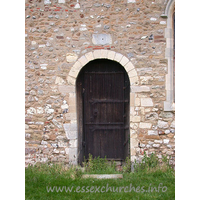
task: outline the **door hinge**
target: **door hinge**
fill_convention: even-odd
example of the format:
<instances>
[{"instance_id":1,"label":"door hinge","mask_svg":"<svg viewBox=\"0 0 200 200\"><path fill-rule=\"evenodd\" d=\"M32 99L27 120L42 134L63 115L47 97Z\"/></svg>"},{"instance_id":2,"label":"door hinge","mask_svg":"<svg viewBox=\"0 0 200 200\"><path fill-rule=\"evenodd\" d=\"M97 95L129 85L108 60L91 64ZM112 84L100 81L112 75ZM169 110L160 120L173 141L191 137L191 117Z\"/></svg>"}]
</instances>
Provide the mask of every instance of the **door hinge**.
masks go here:
<instances>
[{"instance_id":1,"label":"door hinge","mask_svg":"<svg viewBox=\"0 0 200 200\"><path fill-rule=\"evenodd\" d=\"M82 141L82 145L84 148L86 143L84 142L86 141Z\"/></svg>"},{"instance_id":2,"label":"door hinge","mask_svg":"<svg viewBox=\"0 0 200 200\"><path fill-rule=\"evenodd\" d=\"M84 95L85 89L85 88L83 88L82 92Z\"/></svg>"},{"instance_id":3,"label":"door hinge","mask_svg":"<svg viewBox=\"0 0 200 200\"><path fill-rule=\"evenodd\" d=\"M123 144L125 147L126 145L127 144L129 140L127 139Z\"/></svg>"}]
</instances>

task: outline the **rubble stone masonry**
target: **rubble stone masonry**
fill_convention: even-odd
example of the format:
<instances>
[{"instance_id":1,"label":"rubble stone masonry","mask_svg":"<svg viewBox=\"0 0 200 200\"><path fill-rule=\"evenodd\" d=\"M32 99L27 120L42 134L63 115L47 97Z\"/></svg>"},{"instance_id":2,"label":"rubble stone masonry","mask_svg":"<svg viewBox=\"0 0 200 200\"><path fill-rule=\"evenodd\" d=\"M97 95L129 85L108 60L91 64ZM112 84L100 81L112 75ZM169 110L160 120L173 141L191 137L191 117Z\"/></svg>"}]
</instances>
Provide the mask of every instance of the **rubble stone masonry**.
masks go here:
<instances>
[{"instance_id":1,"label":"rubble stone masonry","mask_svg":"<svg viewBox=\"0 0 200 200\"><path fill-rule=\"evenodd\" d=\"M164 11L171 1L162 0L60 0L25 0L25 101L25 166L39 162L61 162L65 164L78 164L78 130L76 97L76 79L80 71L88 62L98 58L110 59L120 63L127 71L130 81L130 161L139 160L144 156L144 150L148 154L155 152L160 160L163 155L170 156L170 161L174 166L175 158L175 113L173 109L166 111L163 106L166 99L166 78L168 74L168 58L166 54L167 45L166 40L170 36L166 35L168 17Z\"/></svg>"}]
</instances>

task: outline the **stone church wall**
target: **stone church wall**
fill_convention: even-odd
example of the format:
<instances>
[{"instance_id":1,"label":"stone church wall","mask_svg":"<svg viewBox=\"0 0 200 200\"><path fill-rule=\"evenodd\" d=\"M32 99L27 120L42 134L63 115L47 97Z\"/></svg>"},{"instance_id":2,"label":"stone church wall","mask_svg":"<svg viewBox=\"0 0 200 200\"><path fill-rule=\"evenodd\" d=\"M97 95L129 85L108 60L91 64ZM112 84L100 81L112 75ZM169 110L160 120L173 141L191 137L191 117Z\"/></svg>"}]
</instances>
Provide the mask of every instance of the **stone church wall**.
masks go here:
<instances>
[{"instance_id":1,"label":"stone church wall","mask_svg":"<svg viewBox=\"0 0 200 200\"><path fill-rule=\"evenodd\" d=\"M175 111L164 111L164 103L166 99L166 76L168 72L168 60L166 56L166 38L167 18L163 16L168 2L164 0L78 0L25 0L25 103L25 165L41 162L61 162L67 164L77 164L78 151L77 134L76 91L75 82L80 69L91 60L98 58L105 58L119 62L126 70L129 76L131 84L130 103L130 157L132 161L142 159L145 150L148 155L155 151L160 160L163 155L170 156L172 165L175 161Z\"/></svg>"}]
</instances>

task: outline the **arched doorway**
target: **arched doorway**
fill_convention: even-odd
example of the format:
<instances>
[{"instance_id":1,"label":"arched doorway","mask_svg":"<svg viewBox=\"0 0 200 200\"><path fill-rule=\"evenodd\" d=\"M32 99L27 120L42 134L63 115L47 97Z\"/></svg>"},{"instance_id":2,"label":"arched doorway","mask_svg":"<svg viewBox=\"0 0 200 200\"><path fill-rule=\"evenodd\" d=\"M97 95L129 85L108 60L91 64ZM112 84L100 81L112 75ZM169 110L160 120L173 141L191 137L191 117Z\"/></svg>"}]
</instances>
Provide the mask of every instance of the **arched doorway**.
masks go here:
<instances>
[{"instance_id":1,"label":"arched doorway","mask_svg":"<svg viewBox=\"0 0 200 200\"><path fill-rule=\"evenodd\" d=\"M96 59L88 63L81 69L76 82L77 105L78 138L78 160L81 165L84 157L87 159L89 154L98 157L104 158L105 156L109 160L124 160L129 154L130 145L129 140L130 139L129 132L130 95L130 81L127 73L120 63L106 59Z\"/></svg>"}]
</instances>

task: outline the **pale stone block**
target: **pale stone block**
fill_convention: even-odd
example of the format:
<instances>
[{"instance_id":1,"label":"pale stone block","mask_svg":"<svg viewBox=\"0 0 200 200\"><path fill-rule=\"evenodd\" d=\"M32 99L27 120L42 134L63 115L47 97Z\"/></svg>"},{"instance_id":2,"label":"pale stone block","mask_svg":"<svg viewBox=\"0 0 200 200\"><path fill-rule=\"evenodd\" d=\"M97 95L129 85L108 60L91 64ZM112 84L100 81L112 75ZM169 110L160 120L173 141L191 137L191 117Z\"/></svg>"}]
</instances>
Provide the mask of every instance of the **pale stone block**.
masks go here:
<instances>
[{"instance_id":1,"label":"pale stone block","mask_svg":"<svg viewBox=\"0 0 200 200\"><path fill-rule=\"evenodd\" d=\"M47 5L47 4L51 4L51 1L49 0L44 0L44 4Z\"/></svg>"},{"instance_id":2,"label":"pale stone block","mask_svg":"<svg viewBox=\"0 0 200 200\"><path fill-rule=\"evenodd\" d=\"M139 84L139 80L137 76L133 77L131 77L129 76L130 81L130 85L138 85Z\"/></svg>"},{"instance_id":3,"label":"pale stone block","mask_svg":"<svg viewBox=\"0 0 200 200\"><path fill-rule=\"evenodd\" d=\"M70 105L69 108L69 112L72 112L73 113L77 111L76 109L76 105Z\"/></svg>"},{"instance_id":4,"label":"pale stone block","mask_svg":"<svg viewBox=\"0 0 200 200\"><path fill-rule=\"evenodd\" d=\"M145 115L145 111L144 107L140 107L140 109L141 115Z\"/></svg>"},{"instance_id":5,"label":"pale stone block","mask_svg":"<svg viewBox=\"0 0 200 200\"><path fill-rule=\"evenodd\" d=\"M116 53L113 51L108 51L108 59L113 60L114 58Z\"/></svg>"},{"instance_id":6,"label":"pale stone block","mask_svg":"<svg viewBox=\"0 0 200 200\"><path fill-rule=\"evenodd\" d=\"M149 92L150 91L150 87L146 86L131 86L131 92Z\"/></svg>"},{"instance_id":7,"label":"pale stone block","mask_svg":"<svg viewBox=\"0 0 200 200\"><path fill-rule=\"evenodd\" d=\"M166 23L166 21L160 21L160 24L165 25Z\"/></svg>"},{"instance_id":8,"label":"pale stone block","mask_svg":"<svg viewBox=\"0 0 200 200\"><path fill-rule=\"evenodd\" d=\"M101 57L104 58L108 58L108 50L106 50L102 49L101 52Z\"/></svg>"},{"instance_id":9,"label":"pale stone block","mask_svg":"<svg viewBox=\"0 0 200 200\"><path fill-rule=\"evenodd\" d=\"M83 57L79 58L79 60L78 60L82 65L83 66L87 64L88 62L87 58L85 56L81 56Z\"/></svg>"},{"instance_id":10,"label":"pale stone block","mask_svg":"<svg viewBox=\"0 0 200 200\"><path fill-rule=\"evenodd\" d=\"M62 106L61 104L61 109L64 110L69 108L68 104L63 104Z\"/></svg>"},{"instance_id":11,"label":"pale stone block","mask_svg":"<svg viewBox=\"0 0 200 200\"><path fill-rule=\"evenodd\" d=\"M69 93L69 97L72 98L76 98L76 93Z\"/></svg>"},{"instance_id":12,"label":"pale stone block","mask_svg":"<svg viewBox=\"0 0 200 200\"><path fill-rule=\"evenodd\" d=\"M82 65L78 60L73 66L72 68L77 69L75 70L80 70L82 67Z\"/></svg>"},{"instance_id":13,"label":"pale stone block","mask_svg":"<svg viewBox=\"0 0 200 200\"><path fill-rule=\"evenodd\" d=\"M169 134L170 132L170 130L165 130L165 134Z\"/></svg>"},{"instance_id":14,"label":"pale stone block","mask_svg":"<svg viewBox=\"0 0 200 200\"><path fill-rule=\"evenodd\" d=\"M41 69L45 70L46 68L47 70L47 65L49 64L40 64Z\"/></svg>"},{"instance_id":15,"label":"pale stone block","mask_svg":"<svg viewBox=\"0 0 200 200\"><path fill-rule=\"evenodd\" d=\"M170 126L171 128L175 128L175 119L171 124Z\"/></svg>"},{"instance_id":16,"label":"pale stone block","mask_svg":"<svg viewBox=\"0 0 200 200\"><path fill-rule=\"evenodd\" d=\"M169 123L164 121L158 120L158 128L163 128L164 129L168 128L169 125L167 124Z\"/></svg>"},{"instance_id":17,"label":"pale stone block","mask_svg":"<svg viewBox=\"0 0 200 200\"><path fill-rule=\"evenodd\" d=\"M110 34L93 34L92 37L92 43L96 45L101 45L112 44L112 38Z\"/></svg>"},{"instance_id":18,"label":"pale stone block","mask_svg":"<svg viewBox=\"0 0 200 200\"><path fill-rule=\"evenodd\" d=\"M156 21L158 19L156 18L151 17L150 20L152 21Z\"/></svg>"},{"instance_id":19,"label":"pale stone block","mask_svg":"<svg viewBox=\"0 0 200 200\"><path fill-rule=\"evenodd\" d=\"M131 147L137 147L138 146L138 142L137 139L131 138L130 139Z\"/></svg>"},{"instance_id":20,"label":"pale stone block","mask_svg":"<svg viewBox=\"0 0 200 200\"><path fill-rule=\"evenodd\" d=\"M148 135L158 135L158 131L156 130L148 130Z\"/></svg>"},{"instance_id":21,"label":"pale stone block","mask_svg":"<svg viewBox=\"0 0 200 200\"><path fill-rule=\"evenodd\" d=\"M145 108L144 112L145 110L145 114L146 113L150 112L152 110L149 108Z\"/></svg>"},{"instance_id":22,"label":"pale stone block","mask_svg":"<svg viewBox=\"0 0 200 200\"><path fill-rule=\"evenodd\" d=\"M65 152L68 156L69 154L69 148L65 148Z\"/></svg>"},{"instance_id":23,"label":"pale stone block","mask_svg":"<svg viewBox=\"0 0 200 200\"><path fill-rule=\"evenodd\" d=\"M79 70L77 70L77 69L72 67L69 73L69 76L76 78L78 76Z\"/></svg>"},{"instance_id":24,"label":"pale stone block","mask_svg":"<svg viewBox=\"0 0 200 200\"><path fill-rule=\"evenodd\" d=\"M65 3L65 0L58 0L58 3Z\"/></svg>"},{"instance_id":25,"label":"pale stone block","mask_svg":"<svg viewBox=\"0 0 200 200\"><path fill-rule=\"evenodd\" d=\"M69 96L69 112L72 113L76 113L76 97L75 93L71 93Z\"/></svg>"},{"instance_id":26,"label":"pale stone block","mask_svg":"<svg viewBox=\"0 0 200 200\"><path fill-rule=\"evenodd\" d=\"M67 53L66 55L66 59L68 63L71 63L76 61L78 57L77 54L73 53Z\"/></svg>"},{"instance_id":27,"label":"pale stone block","mask_svg":"<svg viewBox=\"0 0 200 200\"><path fill-rule=\"evenodd\" d=\"M130 123L130 128L134 130L138 129L139 125L139 123Z\"/></svg>"},{"instance_id":28,"label":"pale stone block","mask_svg":"<svg viewBox=\"0 0 200 200\"><path fill-rule=\"evenodd\" d=\"M162 144L162 140L154 140L155 144L156 143Z\"/></svg>"},{"instance_id":29,"label":"pale stone block","mask_svg":"<svg viewBox=\"0 0 200 200\"><path fill-rule=\"evenodd\" d=\"M54 113L54 109L51 108L51 105L47 104L45 108L45 112L46 114L50 114Z\"/></svg>"},{"instance_id":30,"label":"pale stone block","mask_svg":"<svg viewBox=\"0 0 200 200\"><path fill-rule=\"evenodd\" d=\"M120 59L120 63L123 67L124 66L129 62L129 59L124 56L123 56L121 60Z\"/></svg>"},{"instance_id":31,"label":"pale stone block","mask_svg":"<svg viewBox=\"0 0 200 200\"><path fill-rule=\"evenodd\" d=\"M68 93L75 93L75 87L70 85L71 86L63 85L59 85L58 88L59 92L66 95Z\"/></svg>"},{"instance_id":32,"label":"pale stone block","mask_svg":"<svg viewBox=\"0 0 200 200\"><path fill-rule=\"evenodd\" d=\"M130 114L131 116L135 116L137 114L134 107L130 107Z\"/></svg>"},{"instance_id":33,"label":"pale stone block","mask_svg":"<svg viewBox=\"0 0 200 200\"><path fill-rule=\"evenodd\" d=\"M134 93L130 93L130 106L133 107L135 106L135 94Z\"/></svg>"},{"instance_id":34,"label":"pale stone block","mask_svg":"<svg viewBox=\"0 0 200 200\"><path fill-rule=\"evenodd\" d=\"M137 73L135 69L132 69L132 70L128 72L129 77L133 77L137 76Z\"/></svg>"},{"instance_id":35,"label":"pale stone block","mask_svg":"<svg viewBox=\"0 0 200 200\"><path fill-rule=\"evenodd\" d=\"M80 7L80 4L78 3L77 2L74 8L77 9L81 8Z\"/></svg>"},{"instance_id":36,"label":"pale stone block","mask_svg":"<svg viewBox=\"0 0 200 200\"><path fill-rule=\"evenodd\" d=\"M131 61L129 61L124 67L126 70L128 72L134 69L134 67Z\"/></svg>"},{"instance_id":37,"label":"pale stone block","mask_svg":"<svg viewBox=\"0 0 200 200\"><path fill-rule=\"evenodd\" d=\"M69 113L71 112L65 114L65 119L68 120L77 120L77 116L76 113Z\"/></svg>"},{"instance_id":38,"label":"pale stone block","mask_svg":"<svg viewBox=\"0 0 200 200\"><path fill-rule=\"evenodd\" d=\"M135 155L133 151L133 155L131 151L131 162L133 163L138 160L137 159L136 152Z\"/></svg>"},{"instance_id":39,"label":"pale stone block","mask_svg":"<svg viewBox=\"0 0 200 200\"><path fill-rule=\"evenodd\" d=\"M137 138L137 135L135 130L131 130L130 135L130 137L134 139Z\"/></svg>"},{"instance_id":40,"label":"pale stone block","mask_svg":"<svg viewBox=\"0 0 200 200\"><path fill-rule=\"evenodd\" d=\"M116 53L114 59L115 61L120 62L123 56L122 54L118 53Z\"/></svg>"},{"instance_id":41,"label":"pale stone block","mask_svg":"<svg viewBox=\"0 0 200 200\"><path fill-rule=\"evenodd\" d=\"M39 48L43 48L47 46L45 44L41 44L40 46L39 44Z\"/></svg>"},{"instance_id":42,"label":"pale stone block","mask_svg":"<svg viewBox=\"0 0 200 200\"><path fill-rule=\"evenodd\" d=\"M74 85L75 87L76 79L74 77L68 76L67 79L68 84L70 85Z\"/></svg>"},{"instance_id":43,"label":"pale stone block","mask_svg":"<svg viewBox=\"0 0 200 200\"><path fill-rule=\"evenodd\" d=\"M36 109L32 107L31 107L27 110L27 114L36 114Z\"/></svg>"},{"instance_id":44,"label":"pale stone block","mask_svg":"<svg viewBox=\"0 0 200 200\"><path fill-rule=\"evenodd\" d=\"M160 144L153 144L153 147L158 148L160 147Z\"/></svg>"},{"instance_id":45,"label":"pale stone block","mask_svg":"<svg viewBox=\"0 0 200 200\"><path fill-rule=\"evenodd\" d=\"M95 59L101 58L101 50L95 50L93 53Z\"/></svg>"},{"instance_id":46,"label":"pale stone block","mask_svg":"<svg viewBox=\"0 0 200 200\"><path fill-rule=\"evenodd\" d=\"M73 165L77 165L77 155L78 151L77 148L69 148L69 164Z\"/></svg>"},{"instance_id":47,"label":"pale stone block","mask_svg":"<svg viewBox=\"0 0 200 200\"><path fill-rule=\"evenodd\" d=\"M69 142L70 148L77 148L77 139L73 139L75 140L70 140Z\"/></svg>"},{"instance_id":48,"label":"pale stone block","mask_svg":"<svg viewBox=\"0 0 200 200\"><path fill-rule=\"evenodd\" d=\"M60 141L58 141L58 147L66 147L67 146L66 142Z\"/></svg>"},{"instance_id":49,"label":"pale stone block","mask_svg":"<svg viewBox=\"0 0 200 200\"><path fill-rule=\"evenodd\" d=\"M36 45L38 43L36 41L32 41L31 44L32 45Z\"/></svg>"},{"instance_id":50,"label":"pale stone block","mask_svg":"<svg viewBox=\"0 0 200 200\"><path fill-rule=\"evenodd\" d=\"M153 124L149 123L140 122L139 127L140 128L145 128L150 129L152 125Z\"/></svg>"},{"instance_id":51,"label":"pale stone block","mask_svg":"<svg viewBox=\"0 0 200 200\"><path fill-rule=\"evenodd\" d=\"M43 114L44 111L42 107L37 107L37 114Z\"/></svg>"},{"instance_id":52,"label":"pale stone block","mask_svg":"<svg viewBox=\"0 0 200 200\"><path fill-rule=\"evenodd\" d=\"M65 81L60 77L56 77L55 84L60 85L66 84L65 83Z\"/></svg>"},{"instance_id":53,"label":"pale stone block","mask_svg":"<svg viewBox=\"0 0 200 200\"><path fill-rule=\"evenodd\" d=\"M88 61L94 60L95 59L93 53L94 52L89 52L85 54L85 58L86 57Z\"/></svg>"},{"instance_id":54,"label":"pale stone block","mask_svg":"<svg viewBox=\"0 0 200 200\"><path fill-rule=\"evenodd\" d=\"M148 107L149 107L153 106L153 102L151 98L141 98L141 106Z\"/></svg>"},{"instance_id":55,"label":"pale stone block","mask_svg":"<svg viewBox=\"0 0 200 200\"><path fill-rule=\"evenodd\" d=\"M170 143L169 142L169 139L163 139L163 143L166 144Z\"/></svg>"},{"instance_id":56,"label":"pale stone block","mask_svg":"<svg viewBox=\"0 0 200 200\"><path fill-rule=\"evenodd\" d=\"M78 135L77 137L77 124L75 123L65 123L67 124L63 124L63 127L66 134L67 139L71 140L76 139L77 139Z\"/></svg>"},{"instance_id":57,"label":"pale stone block","mask_svg":"<svg viewBox=\"0 0 200 200\"><path fill-rule=\"evenodd\" d=\"M135 0L127 0L127 3L135 3L137 1Z\"/></svg>"},{"instance_id":58,"label":"pale stone block","mask_svg":"<svg viewBox=\"0 0 200 200\"><path fill-rule=\"evenodd\" d=\"M82 27L78 29L81 31L86 31L88 29L86 27Z\"/></svg>"},{"instance_id":59,"label":"pale stone block","mask_svg":"<svg viewBox=\"0 0 200 200\"><path fill-rule=\"evenodd\" d=\"M135 105L136 107L140 106L140 98L135 98Z\"/></svg>"},{"instance_id":60,"label":"pale stone block","mask_svg":"<svg viewBox=\"0 0 200 200\"><path fill-rule=\"evenodd\" d=\"M140 122L141 121L141 117L139 116L130 116L130 121L133 122Z\"/></svg>"}]
</instances>

